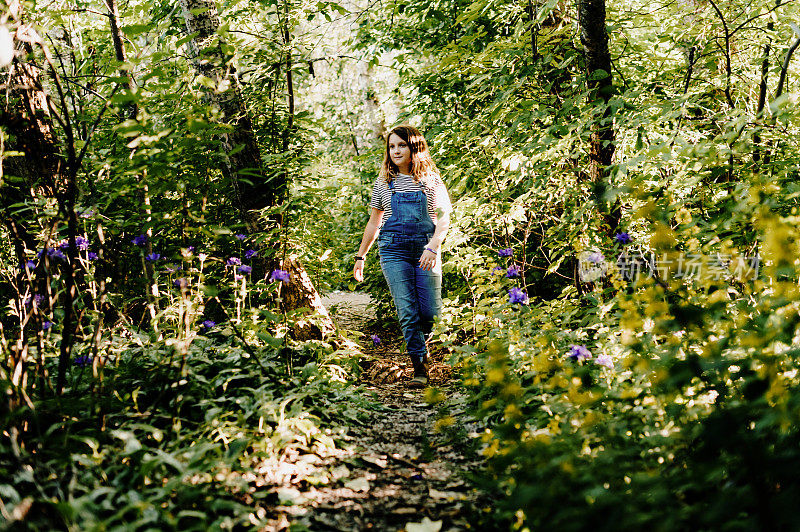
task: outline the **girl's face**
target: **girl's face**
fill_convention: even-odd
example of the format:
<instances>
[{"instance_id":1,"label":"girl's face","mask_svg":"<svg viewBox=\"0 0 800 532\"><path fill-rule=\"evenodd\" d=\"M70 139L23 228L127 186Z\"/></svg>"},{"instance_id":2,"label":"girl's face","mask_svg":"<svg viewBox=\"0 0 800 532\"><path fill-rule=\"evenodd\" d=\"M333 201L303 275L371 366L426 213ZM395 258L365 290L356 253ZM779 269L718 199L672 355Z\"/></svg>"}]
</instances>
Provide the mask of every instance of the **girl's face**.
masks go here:
<instances>
[{"instance_id":1,"label":"girl's face","mask_svg":"<svg viewBox=\"0 0 800 532\"><path fill-rule=\"evenodd\" d=\"M411 150L407 143L402 138L395 134L391 134L388 140L388 149L389 155L393 163L402 171L409 171L408 167L411 161Z\"/></svg>"}]
</instances>

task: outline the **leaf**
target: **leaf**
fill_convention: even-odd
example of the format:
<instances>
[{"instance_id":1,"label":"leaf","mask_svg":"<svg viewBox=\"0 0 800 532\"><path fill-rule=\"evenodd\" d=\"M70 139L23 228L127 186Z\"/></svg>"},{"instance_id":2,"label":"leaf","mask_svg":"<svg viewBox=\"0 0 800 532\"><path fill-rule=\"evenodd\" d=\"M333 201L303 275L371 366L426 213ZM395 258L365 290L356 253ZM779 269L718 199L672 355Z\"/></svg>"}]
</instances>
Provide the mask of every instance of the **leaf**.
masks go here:
<instances>
[{"instance_id":1,"label":"leaf","mask_svg":"<svg viewBox=\"0 0 800 532\"><path fill-rule=\"evenodd\" d=\"M369 483L365 477L359 477L349 481L344 484L344 487L352 490L358 492L367 492L370 488Z\"/></svg>"},{"instance_id":2,"label":"leaf","mask_svg":"<svg viewBox=\"0 0 800 532\"><path fill-rule=\"evenodd\" d=\"M345 478L349 476L350 472L349 468L346 465L342 464L334 468L331 472L331 476L337 480L341 478Z\"/></svg>"},{"instance_id":3,"label":"leaf","mask_svg":"<svg viewBox=\"0 0 800 532\"><path fill-rule=\"evenodd\" d=\"M418 523L414 522L407 523L405 527L406 532L440 532L442 525L442 521L432 521L426 516L422 521Z\"/></svg>"},{"instance_id":4,"label":"leaf","mask_svg":"<svg viewBox=\"0 0 800 532\"><path fill-rule=\"evenodd\" d=\"M466 495L463 493L448 491L441 491L431 488L429 490L429 496L434 499L439 499L451 501L465 499Z\"/></svg>"},{"instance_id":5,"label":"leaf","mask_svg":"<svg viewBox=\"0 0 800 532\"><path fill-rule=\"evenodd\" d=\"M218 295L220 290L216 287L211 285L202 285L202 290L205 295L209 297L214 297Z\"/></svg>"},{"instance_id":6,"label":"leaf","mask_svg":"<svg viewBox=\"0 0 800 532\"><path fill-rule=\"evenodd\" d=\"M279 504L284 505L298 505L305 502L306 498L297 488L281 487L276 490L279 500Z\"/></svg>"},{"instance_id":7,"label":"leaf","mask_svg":"<svg viewBox=\"0 0 800 532\"><path fill-rule=\"evenodd\" d=\"M248 447L250 443L246 438L240 438L230 443L227 450L226 455L230 457L235 457L243 455L244 450Z\"/></svg>"},{"instance_id":8,"label":"leaf","mask_svg":"<svg viewBox=\"0 0 800 532\"><path fill-rule=\"evenodd\" d=\"M0 484L0 497L13 502L18 502L21 498L18 493L13 486L6 484Z\"/></svg>"},{"instance_id":9,"label":"leaf","mask_svg":"<svg viewBox=\"0 0 800 532\"><path fill-rule=\"evenodd\" d=\"M387 460L379 458L375 456L361 456L362 460L379 468L382 469L386 468L387 464Z\"/></svg>"},{"instance_id":10,"label":"leaf","mask_svg":"<svg viewBox=\"0 0 800 532\"><path fill-rule=\"evenodd\" d=\"M151 24L132 24L124 26L121 30L124 34L129 37L137 35L149 31L154 26Z\"/></svg>"},{"instance_id":11,"label":"leaf","mask_svg":"<svg viewBox=\"0 0 800 532\"><path fill-rule=\"evenodd\" d=\"M121 430L115 430L111 432L113 436L123 441L124 445L124 454L131 454L141 449L143 447L139 441L135 436L133 432Z\"/></svg>"}]
</instances>

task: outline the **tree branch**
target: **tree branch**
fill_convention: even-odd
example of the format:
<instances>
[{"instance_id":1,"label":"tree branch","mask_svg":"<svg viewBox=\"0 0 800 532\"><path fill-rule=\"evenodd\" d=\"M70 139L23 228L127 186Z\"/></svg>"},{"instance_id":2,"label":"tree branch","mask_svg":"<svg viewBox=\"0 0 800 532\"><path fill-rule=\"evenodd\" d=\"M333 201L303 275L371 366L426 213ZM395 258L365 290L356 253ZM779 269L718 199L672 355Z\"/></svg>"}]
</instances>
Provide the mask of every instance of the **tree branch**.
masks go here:
<instances>
[{"instance_id":1,"label":"tree branch","mask_svg":"<svg viewBox=\"0 0 800 532\"><path fill-rule=\"evenodd\" d=\"M776 90L775 99L776 99L782 95L790 61L793 54L800 45L800 37L798 37L788 50L783 62L779 79L778 86Z\"/></svg>"},{"instance_id":2,"label":"tree branch","mask_svg":"<svg viewBox=\"0 0 800 532\"><path fill-rule=\"evenodd\" d=\"M725 93L727 101L730 107L734 108L735 106L733 102L730 90L731 84L731 79L732 71L730 53L730 40L731 34L724 16L719 8L713 0L708 0L716 12L722 22L725 34L725 49L726 71L726 82Z\"/></svg>"}]
</instances>

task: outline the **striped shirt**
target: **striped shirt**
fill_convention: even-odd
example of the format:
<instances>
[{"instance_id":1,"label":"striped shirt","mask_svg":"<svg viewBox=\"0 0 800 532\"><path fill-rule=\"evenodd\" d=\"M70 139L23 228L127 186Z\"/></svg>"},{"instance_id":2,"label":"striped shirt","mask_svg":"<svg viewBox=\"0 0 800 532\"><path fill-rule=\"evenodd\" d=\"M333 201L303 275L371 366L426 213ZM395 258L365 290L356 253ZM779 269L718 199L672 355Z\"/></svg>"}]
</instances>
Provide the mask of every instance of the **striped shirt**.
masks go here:
<instances>
[{"instance_id":1,"label":"striped shirt","mask_svg":"<svg viewBox=\"0 0 800 532\"><path fill-rule=\"evenodd\" d=\"M431 220L436 224L439 212L443 213L452 211L452 205L445 185L441 178L437 176L431 180L425 187L428 211ZM379 176L374 185L369 206L376 209L383 211L381 223L381 228L392 214L391 203L391 191L387 183ZM413 181L413 177L403 174L398 174L393 180L395 192L416 192L421 190L420 184Z\"/></svg>"}]
</instances>

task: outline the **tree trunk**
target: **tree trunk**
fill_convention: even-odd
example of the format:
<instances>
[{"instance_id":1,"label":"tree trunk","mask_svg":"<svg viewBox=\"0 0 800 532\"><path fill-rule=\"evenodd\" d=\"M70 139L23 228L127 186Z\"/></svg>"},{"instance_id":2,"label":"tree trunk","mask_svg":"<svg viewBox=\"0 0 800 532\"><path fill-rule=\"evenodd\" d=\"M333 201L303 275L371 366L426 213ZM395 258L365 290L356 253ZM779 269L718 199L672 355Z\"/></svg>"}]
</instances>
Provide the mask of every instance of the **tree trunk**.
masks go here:
<instances>
[{"instance_id":1,"label":"tree trunk","mask_svg":"<svg viewBox=\"0 0 800 532\"><path fill-rule=\"evenodd\" d=\"M294 337L299 340L306 340L323 338L327 337L335 332L335 328L327 310L324 306L310 278L295 256L293 255L283 261L282 268L290 274L290 282L283 287L281 294L285 308L290 309L308 308L319 314L322 319L313 321L309 320L300 320L295 326L293 330Z\"/></svg>"},{"instance_id":2,"label":"tree trunk","mask_svg":"<svg viewBox=\"0 0 800 532\"><path fill-rule=\"evenodd\" d=\"M605 0L579 0L578 7L581 32L581 40L584 50L589 92L589 103L603 108L602 116L592 124L592 132L590 138L590 177L596 191L604 191L610 188L608 167L611 163L615 149L614 141L613 116L609 103L613 94L611 63L606 26ZM621 217L619 202L615 199L613 206L603 214L610 236L616 231ZM598 204L605 211L601 198L597 198Z\"/></svg>"},{"instance_id":3,"label":"tree trunk","mask_svg":"<svg viewBox=\"0 0 800 532\"><path fill-rule=\"evenodd\" d=\"M127 62L123 39L121 30L118 6L116 0L104 0L109 11L108 15L110 24L110 29L117 61L123 64ZM125 65L120 68L120 74L126 79L126 86L129 92L133 94L135 87L133 77L130 71ZM127 118L135 119L138 113L138 105L134 99L126 104Z\"/></svg>"},{"instance_id":4,"label":"tree trunk","mask_svg":"<svg viewBox=\"0 0 800 532\"><path fill-rule=\"evenodd\" d=\"M233 132L222 135L222 145L228 155L223 171L230 180L233 188L234 198L242 217L250 232L257 232L259 228L257 216L253 211L278 204L279 198L274 184L268 182L268 177L263 167L259 148L256 141L251 118L245 107L240 84L234 68L223 50L224 43L216 33L221 23L214 0L180 0L188 33L195 34L193 41L195 50L194 65L199 74L213 81L216 90L207 92L207 98L219 108L225 120L234 126ZM239 146L243 148L237 152L231 153Z\"/></svg>"},{"instance_id":5,"label":"tree trunk","mask_svg":"<svg viewBox=\"0 0 800 532\"><path fill-rule=\"evenodd\" d=\"M58 150L56 137L51 123L47 97L40 80L41 70L28 60L34 50L29 43L18 43L17 50L19 55L11 64L7 85L1 87L8 96L5 104L0 110L0 119L11 141L4 149L11 151L18 151L24 155L4 158L2 172L4 179L0 183L0 219L9 230L18 260L22 263L31 257L37 246L36 240L28 229L28 223L24 216L10 207L16 203L22 203L37 196L55 197L60 185L66 182L66 165ZM21 311L19 336L7 358L6 363L14 389L9 399L11 408L26 396L26 370L29 340L28 334L32 329L29 316L24 317ZM32 295L39 284L47 285L47 279L35 277L45 275L43 268L38 266L31 274L34 282L29 283L27 275L18 275L16 285L19 295ZM5 176L13 176L19 180L9 184ZM31 307L32 314L40 311Z\"/></svg>"},{"instance_id":6,"label":"tree trunk","mask_svg":"<svg viewBox=\"0 0 800 532\"><path fill-rule=\"evenodd\" d=\"M11 175L21 178L25 183L24 187L11 187L2 182L3 214L7 213L7 206L20 200L34 190L52 197L55 192L58 176L63 170L63 161L57 149L57 140L51 124L46 94L39 79L41 70L31 63L17 59L12 64L8 84L3 87L4 91L10 91L7 103L0 110L0 121L14 142L6 146L6 151L22 151L24 156L7 157L2 160L3 168L2 175ZM32 47L26 43L18 52L26 56L32 54Z\"/></svg>"},{"instance_id":7,"label":"tree trunk","mask_svg":"<svg viewBox=\"0 0 800 532\"><path fill-rule=\"evenodd\" d=\"M245 106L236 72L223 51L223 43L216 33L219 27L220 21L214 0L181 0L188 32L195 35L193 40L196 55L194 64L199 74L212 80L217 90L207 96L219 108L225 120L234 126L234 131L222 137L223 147L229 154L224 170L230 178L241 214L250 232L259 232L263 229L253 211L282 203L285 188L282 183L273 184L268 182L262 163L260 149L256 141L251 118ZM284 288L286 295L284 307L289 310L306 307L319 312L319 325L308 328L300 324L295 329L295 336L302 339L313 337L320 338L336 330L311 281L298 261L290 259L284 262L284 268L290 268L290 281ZM286 55L287 68L291 73L291 55ZM290 106L293 106L293 90L290 84L289 90ZM288 28L283 28L283 37L288 41ZM241 150L236 153L229 153L235 148L242 146Z\"/></svg>"},{"instance_id":8,"label":"tree trunk","mask_svg":"<svg viewBox=\"0 0 800 532\"><path fill-rule=\"evenodd\" d=\"M531 53L533 62L536 62L539 56L537 39L538 31L536 20L538 17L538 9L532 0L528 0L528 14L530 22L531 42Z\"/></svg>"}]
</instances>

